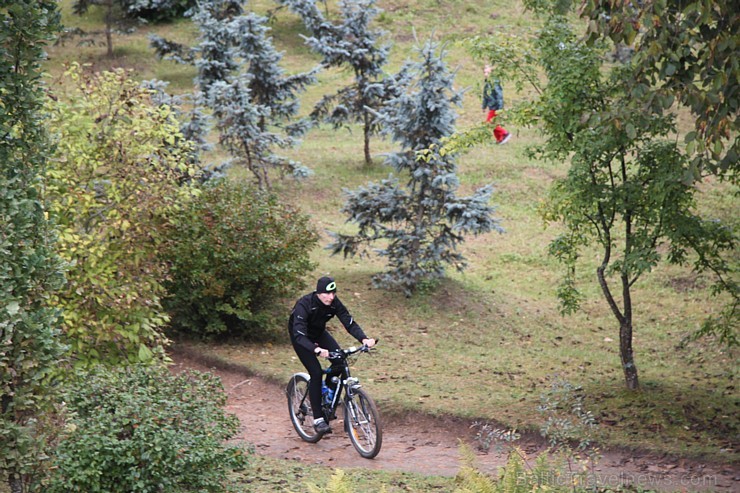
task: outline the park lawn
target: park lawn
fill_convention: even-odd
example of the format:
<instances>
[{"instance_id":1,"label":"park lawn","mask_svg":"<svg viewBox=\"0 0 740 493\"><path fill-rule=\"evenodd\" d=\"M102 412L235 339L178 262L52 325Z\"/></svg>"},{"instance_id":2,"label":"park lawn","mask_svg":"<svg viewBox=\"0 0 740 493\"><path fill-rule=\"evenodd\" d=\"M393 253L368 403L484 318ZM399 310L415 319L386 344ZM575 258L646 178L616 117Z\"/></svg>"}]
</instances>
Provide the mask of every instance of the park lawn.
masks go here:
<instances>
[{"instance_id":1,"label":"park lawn","mask_svg":"<svg viewBox=\"0 0 740 493\"><path fill-rule=\"evenodd\" d=\"M739 395L734 386L738 370L735 355L709 339L681 348L678 343L721 305L708 291L710 279L693 275L687 268L661 266L635 286L635 352L642 388L638 393L625 391L618 353L618 326L602 300L595 278L596 252L578 273L587 297L580 314L561 317L555 295L561 268L547 253L547 245L558 233L557 226L545 226L537 213L551 182L567 173L566 163L545 164L528 158L526 148L540 138L534 129L506 127L515 135L506 146L483 145L458 158L462 195L491 182L496 187L492 201L506 231L468 239L461 248L470 265L464 273L449 272L447 278L410 298L373 288L371 278L385 266L378 258L348 259L328 255L329 231L353 231L341 212L344 191L387 176L391 170L383 165L382 153L394 150L393 143L377 138L371 143L376 162L368 168L362 160L361 130L316 129L307 135L301 147L284 153L315 170L306 184L287 180L277 184L277 193L309 214L322 239L312 256L318 267L306 275L307 291L317 276L329 273L337 278L340 297L370 335L381 340L376 356L359 360L356 371L386 413L422 412L434 415L453 415L519 429L538 429L544 420L536 408L556 377L583 388L586 406L599 421L597 437L603 445L628 447L735 462ZM423 42L430 36L447 41L448 63L458 70L457 86L468 89L457 120L461 131L478 123L483 116L479 103L480 62L471 59L456 41L470 35L498 32L529 34L537 22L523 11L521 2L390 0L377 3L384 11L377 21L394 44L389 72L414 55L415 36ZM197 34L187 20L171 24L143 26L130 36L115 36L115 58L106 60L104 46L76 46L72 41L49 50L48 72L57 79L65 62L80 61L97 70L126 67L140 80L156 77L169 81L174 93L190 90L194 69L156 60L146 43L150 32L192 43ZM301 368L286 340L285 325L293 300L274 300L283 317L275 325L276 341L271 344L234 343L202 346L204 350L241 364L279 382ZM281 10L272 25L277 45L285 51L285 68L291 71L306 70L319 63L295 34L303 29L293 15ZM700 207L727 221L737 218L736 191L726 184L713 183L703 186ZM329 69L304 96L303 112L323 95L348 82L348 72ZM69 15L70 0L63 0L64 22L93 30L103 19L99 11L82 18ZM277 4L262 0L248 4L264 14ZM507 105L526 97L505 85ZM345 346L353 342L334 324L335 335ZM210 158L216 160L225 157L217 150ZM233 178L247 176L236 169Z\"/></svg>"}]
</instances>

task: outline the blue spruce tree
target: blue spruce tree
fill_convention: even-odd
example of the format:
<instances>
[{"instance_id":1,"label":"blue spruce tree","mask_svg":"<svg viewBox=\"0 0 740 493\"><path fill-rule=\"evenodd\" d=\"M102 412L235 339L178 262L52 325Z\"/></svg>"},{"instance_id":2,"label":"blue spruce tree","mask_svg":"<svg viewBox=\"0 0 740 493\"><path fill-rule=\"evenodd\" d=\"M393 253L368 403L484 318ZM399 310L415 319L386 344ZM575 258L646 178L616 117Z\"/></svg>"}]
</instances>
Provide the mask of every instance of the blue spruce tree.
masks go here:
<instances>
[{"instance_id":1,"label":"blue spruce tree","mask_svg":"<svg viewBox=\"0 0 740 493\"><path fill-rule=\"evenodd\" d=\"M274 154L274 149L291 147L297 144L297 139L309 127L305 121L294 121L299 108L298 94L315 81L315 71L288 76L280 66L282 54L275 50L267 25L267 19L252 13L246 13L240 3L227 0L214 0L201 3L193 18L200 31L199 44L192 49L160 38L152 38L152 44L159 55L181 62L194 64L198 70L196 80L198 104L212 109L220 135L220 143L224 145L233 158L220 168L236 163L244 165L253 173L260 188L270 188L269 172L276 169L282 174L288 173L299 178L309 174L309 170L301 164Z\"/></svg>"},{"instance_id":2,"label":"blue spruce tree","mask_svg":"<svg viewBox=\"0 0 740 493\"><path fill-rule=\"evenodd\" d=\"M325 19L316 5L316 0L278 0L301 16L312 37L305 37L307 45L322 56L322 66L327 67L349 67L354 75L354 82L332 94L323 97L316 105L311 115L314 120L329 123L338 128L355 122L363 126L365 164L371 164L370 137L379 132L380 127L372 110L379 110L384 102L398 95L400 88L397 83L403 79L383 77L383 67L387 62L390 44L379 46L380 39L385 33L380 30L371 30L370 24L380 11L375 5L377 0L340 0L341 22L335 24Z\"/></svg>"},{"instance_id":3,"label":"blue spruce tree","mask_svg":"<svg viewBox=\"0 0 740 493\"><path fill-rule=\"evenodd\" d=\"M332 233L335 240L329 248L335 253L366 255L369 244L382 241L387 245L375 251L388 259L388 270L374 277L377 287L400 288L409 297L422 282L443 277L447 264L461 271L466 267L465 259L456 249L466 234L482 234L493 230L502 231L498 220L492 217L493 209L488 204L492 189L490 185L479 189L471 197L459 197L455 194L459 185L454 155L438 153L442 139L453 133L456 116L452 106L461 104L462 93L452 88L454 76L443 61L445 50L430 40L419 49L420 61L407 63L406 70L415 77L408 90L391 100L377 116L384 132L401 146L401 150L388 156L387 161L402 176L408 177L404 188L394 176L350 192L343 210L348 216L348 222L355 223L359 229L355 235Z\"/></svg>"}]
</instances>

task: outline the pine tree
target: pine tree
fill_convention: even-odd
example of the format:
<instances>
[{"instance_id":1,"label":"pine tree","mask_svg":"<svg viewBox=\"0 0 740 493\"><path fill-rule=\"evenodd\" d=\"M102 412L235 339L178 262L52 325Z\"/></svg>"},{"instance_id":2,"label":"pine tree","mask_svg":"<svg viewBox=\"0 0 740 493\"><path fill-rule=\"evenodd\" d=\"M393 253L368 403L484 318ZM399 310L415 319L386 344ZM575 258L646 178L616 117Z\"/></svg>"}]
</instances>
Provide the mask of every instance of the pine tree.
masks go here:
<instances>
[{"instance_id":1,"label":"pine tree","mask_svg":"<svg viewBox=\"0 0 740 493\"><path fill-rule=\"evenodd\" d=\"M373 134L379 133L380 125L371 110L379 110L386 101L398 95L400 89L393 78L384 78L382 68L387 62L390 49L390 44L378 46L384 31L370 29L370 24L380 11L375 5L377 0L340 0L339 5L341 12L341 23L334 24L324 18L314 0L281 0L304 19L304 23L313 35L305 38L308 46L323 57L322 63L323 67L349 67L354 75L354 82L332 94L323 97L316 105L311 115L314 120L327 122L338 128L353 123L361 123L363 128L365 164L371 164L370 139Z\"/></svg>"},{"instance_id":2,"label":"pine tree","mask_svg":"<svg viewBox=\"0 0 740 493\"><path fill-rule=\"evenodd\" d=\"M38 462L41 452L37 427L39 416L47 409L54 387L49 381L63 353L58 337L58 315L49 306L49 295L63 283L59 258L54 252L53 237L46 217L40 182L48 155L48 144L40 116L43 97L40 81L44 46L60 30L56 1L0 0L0 20L2 27L0 39L0 178L0 477L7 477L11 493L25 492L27 476Z\"/></svg>"},{"instance_id":3,"label":"pine tree","mask_svg":"<svg viewBox=\"0 0 740 493\"><path fill-rule=\"evenodd\" d=\"M388 102L383 112L376 114L387 135L401 145L401 150L388 156L387 162L408 179L405 189L393 175L379 183L372 183L348 193L348 200L343 210L349 216L348 221L358 225L360 231L356 235L333 234L335 241L330 247L335 254L341 252L345 255L366 254L366 246L380 240L387 241L387 246L376 251L379 255L388 258L389 270L374 277L376 285L387 288L400 287L408 297L423 282L443 277L446 264L463 271L466 265L465 259L456 249L467 233L480 234L494 230L502 231L488 203L492 190L491 186L482 187L469 197L459 197L455 194L459 184L454 156L437 151L443 138L453 134L456 116L452 106L461 104L462 92L453 90L454 74L450 72L443 60L445 50L430 40L419 49L420 61L407 63L406 70L415 77L410 89Z\"/></svg>"},{"instance_id":4,"label":"pine tree","mask_svg":"<svg viewBox=\"0 0 740 493\"><path fill-rule=\"evenodd\" d=\"M310 171L299 163L276 155L273 149L292 147L299 142L295 139L308 129L306 121L294 121L299 109L298 94L315 81L315 70L288 76L280 66L282 55L274 48L266 18L252 13L245 13L240 4L231 1L215 0L203 3L193 17L200 30L199 44L192 49L154 37L152 43L160 56L167 56L177 61L194 64L199 70L195 82L199 92L197 99L200 104L211 109L217 121L216 125L220 132L220 141L230 152L232 159L226 166L236 163L246 166L254 175L260 188L270 188L269 171L275 169L298 178L307 176Z\"/></svg>"}]
</instances>

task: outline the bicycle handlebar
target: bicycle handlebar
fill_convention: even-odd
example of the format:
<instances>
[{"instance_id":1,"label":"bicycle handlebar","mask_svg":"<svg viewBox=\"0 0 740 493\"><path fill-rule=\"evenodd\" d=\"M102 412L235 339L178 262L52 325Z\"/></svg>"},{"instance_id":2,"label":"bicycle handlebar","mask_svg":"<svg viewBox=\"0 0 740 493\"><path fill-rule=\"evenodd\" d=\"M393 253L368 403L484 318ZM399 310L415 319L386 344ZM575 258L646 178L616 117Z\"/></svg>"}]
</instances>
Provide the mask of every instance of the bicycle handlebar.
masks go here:
<instances>
[{"instance_id":1,"label":"bicycle handlebar","mask_svg":"<svg viewBox=\"0 0 740 493\"><path fill-rule=\"evenodd\" d=\"M361 352L369 352L373 349L364 344L358 348L353 346L346 349L341 349L337 351L329 352L328 359L342 359L353 354ZM377 345L377 339L376 342Z\"/></svg>"}]
</instances>

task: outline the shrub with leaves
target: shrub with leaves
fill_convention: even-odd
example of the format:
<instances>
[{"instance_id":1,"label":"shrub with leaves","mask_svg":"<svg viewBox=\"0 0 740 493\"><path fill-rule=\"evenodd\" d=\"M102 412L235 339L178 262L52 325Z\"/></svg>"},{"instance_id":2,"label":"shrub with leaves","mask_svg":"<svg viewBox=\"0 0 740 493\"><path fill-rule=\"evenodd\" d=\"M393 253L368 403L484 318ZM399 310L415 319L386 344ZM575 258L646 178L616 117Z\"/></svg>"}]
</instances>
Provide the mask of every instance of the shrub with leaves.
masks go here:
<instances>
[{"instance_id":1,"label":"shrub with leaves","mask_svg":"<svg viewBox=\"0 0 740 493\"><path fill-rule=\"evenodd\" d=\"M75 84L67 92L57 91L56 100L49 103L49 126L56 136L57 149L49 168L48 197L59 228L59 253L69 264L67 287L56 296L56 305L64 310L64 332L79 363L149 361L165 342L161 330L168 318L160 303L167 267L157 255L167 230L178 217L180 206L196 192L188 183L196 173L188 164L193 146L179 135L179 125L168 108L151 102L151 91L142 88L122 70L91 75L74 66L65 76Z\"/></svg>"},{"instance_id":2,"label":"shrub with leaves","mask_svg":"<svg viewBox=\"0 0 740 493\"><path fill-rule=\"evenodd\" d=\"M302 287L304 274L313 268L309 255L318 240L316 232L311 229L307 217L293 208L279 202L276 196L243 183L223 180L206 186L197 201L192 203L175 231L172 246L164 253L172 268L172 278L167 285L169 295L166 304L176 328L200 335L213 335L228 332L252 338L263 338L271 321L276 298L290 294Z\"/></svg>"},{"instance_id":3,"label":"shrub with leaves","mask_svg":"<svg viewBox=\"0 0 740 493\"><path fill-rule=\"evenodd\" d=\"M493 443L502 444L510 444L520 439L520 434L514 430L504 429L494 427L491 423L485 422L476 422L470 427L477 430L474 439L477 449L485 453L488 453Z\"/></svg>"},{"instance_id":4,"label":"shrub with leaves","mask_svg":"<svg viewBox=\"0 0 740 493\"><path fill-rule=\"evenodd\" d=\"M236 435L239 425L237 417L223 413L226 397L220 380L210 374L191 372L173 375L165 367L136 365L123 369L110 370L100 366L80 376L66 391L65 400L69 410L68 432L52 454L53 467L51 476L45 480L43 491L50 493L83 492L87 493L188 492L222 492L227 485L226 473L245 467L248 460L243 447L224 443Z\"/></svg>"},{"instance_id":5,"label":"shrub with leaves","mask_svg":"<svg viewBox=\"0 0 740 493\"><path fill-rule=\"evenodd\" d=\"M541 395L538 410L547 419L540 430L543 437L547 438L552 448L571 448L573 443L578 443L576 451L587 451L591 446L597 426L596 421L592 413L586 409L584 404L585 396L582 388L560 378L555 378L552 382L549 390Z\"/></svg>"},{"instance_id":6,"label":"shrub with leaves","mask_svg":"<svg viewBox=\"0 0 740 493\"><path fill-rule=\"evenodd\" d=\"M0 8L0 148L0 480L7 480L11 492L22 492L30 474L42 455L37 425L39 418L49 407L55 388L51 381L64 349L58 336L59 326L58 313L50 305L50 294L63 284L62 264L55 250L53 229L49 224L41 191L43 175L49 155L49 142L42 124L43 94L41 65L46 45L59 30L59 15L55 1L0 0Z\"/></svg>"}]
</instances>

